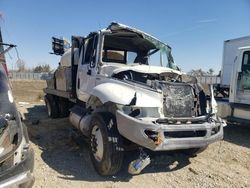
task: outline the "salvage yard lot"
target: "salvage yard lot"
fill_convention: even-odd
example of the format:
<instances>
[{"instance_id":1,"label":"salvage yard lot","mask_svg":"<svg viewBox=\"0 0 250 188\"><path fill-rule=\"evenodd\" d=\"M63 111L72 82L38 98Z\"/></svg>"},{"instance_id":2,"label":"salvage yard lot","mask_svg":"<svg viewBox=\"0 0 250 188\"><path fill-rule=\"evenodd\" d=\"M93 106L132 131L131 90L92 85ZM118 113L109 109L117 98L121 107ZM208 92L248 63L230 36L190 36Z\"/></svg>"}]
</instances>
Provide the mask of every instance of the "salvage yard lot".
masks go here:
<instances>
[{"instance_id":1,"label":"salvage yard lot","mask_svg":"<svg viewBox=\"0 0 250 188\"><path fill-rule=\"evenodd\" d=\"M72 140L72 135L75 135L67 118L59 119L49 119L46 114L46 108L42 100L43 96L42 88L46 85L44 81L12 81L13 93L19 109L23 115L25 124L27 125L32 146L35 152L35 168L34 173L36 181L33 187L250 187L250 127L244 126L230 125L225 128L224 140L211 145L202 153L192 158L180 152L175 153L169 152L164 152L158 153L152 157L152 162L140 175L132 176L127 173L127 169L129 161L134 160L137 156L136 152L131 155L125 154L125 159L122 170L116 176L110 177L101 177L97 174L92 166L88 153L88 147L82 137L76 136ZM28 102L26 103L18 103L19 102Z\"/></svg>"}]
</instances>

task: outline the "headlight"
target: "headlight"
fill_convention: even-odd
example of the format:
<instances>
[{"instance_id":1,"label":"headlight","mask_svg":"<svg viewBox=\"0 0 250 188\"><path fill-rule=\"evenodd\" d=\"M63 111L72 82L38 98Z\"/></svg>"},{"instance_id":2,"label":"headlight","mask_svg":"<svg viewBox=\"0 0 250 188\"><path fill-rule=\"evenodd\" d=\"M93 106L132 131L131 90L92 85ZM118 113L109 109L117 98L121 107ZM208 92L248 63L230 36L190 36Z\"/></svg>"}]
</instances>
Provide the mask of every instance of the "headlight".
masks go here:
<instances>
[{"instance_id":1,"label":"headlight","mask_svg":"<svg viewBox=\"0 0 250 188\"><path fill-rule=\"evenodd\" d=\"M0 117L0 158L12 151L15 147L17 145L18 137L17 129L14 128L17 127L13 124L17 123L13 120L7 120L5 117L1 116Z\"/></svg>"},{"instance_id":2,"label":"headlight","mask_svg":"<svg viewBox=\"0 0 250 188\"><path fill-rule=\"evenodd\" d=\"M160 108L156 107L145 107L129 106L123 106L117 109L121 109L125 114L131 115L130 116L139 118L144 117L160 117Z\"/></svg>"}]
</instances>

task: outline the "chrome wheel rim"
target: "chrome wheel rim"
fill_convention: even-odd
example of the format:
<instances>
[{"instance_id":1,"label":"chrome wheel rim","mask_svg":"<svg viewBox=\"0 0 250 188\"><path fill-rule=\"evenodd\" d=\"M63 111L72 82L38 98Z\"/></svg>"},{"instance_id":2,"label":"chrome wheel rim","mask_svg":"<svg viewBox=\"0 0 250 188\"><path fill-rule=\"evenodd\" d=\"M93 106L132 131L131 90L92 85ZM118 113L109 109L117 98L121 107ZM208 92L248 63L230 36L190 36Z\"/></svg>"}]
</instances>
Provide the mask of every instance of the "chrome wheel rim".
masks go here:
<instances>
[{"instance_id":1,"label":"chrome wheel rim","mask_svg":"<svg viewBox=\"0 0 250 188\"><path fill-rule=\"evenodd\" d=\"M91 135L91 147L93 155L98 162L100 162L102 160L104 151L103 147L104 147L102 134L100 128L96 125L95 125L92 130Z\"/></svg>"}]
</instances>

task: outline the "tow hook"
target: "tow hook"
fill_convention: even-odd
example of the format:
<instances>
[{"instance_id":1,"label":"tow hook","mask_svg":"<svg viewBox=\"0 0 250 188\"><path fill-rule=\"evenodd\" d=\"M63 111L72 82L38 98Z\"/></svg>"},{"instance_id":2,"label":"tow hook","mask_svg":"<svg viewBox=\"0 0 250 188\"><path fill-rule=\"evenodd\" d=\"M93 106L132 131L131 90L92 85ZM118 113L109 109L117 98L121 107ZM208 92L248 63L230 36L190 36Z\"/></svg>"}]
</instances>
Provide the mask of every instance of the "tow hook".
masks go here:
<instances>
[{"instance_id":1,"label":"tow hook","mask_svg":"<svg viewBox=\"0 0 250 188\"><path fill-rule=\"evenodd\" d=\"M140 152L138 159L131 161L128 167L128 173L132 174L133 175L140 174L140 173L145 167L149 165L151 161L149 155L147 155L147 153L141 148L139 148Z\"/></svg>"}]
</instances>

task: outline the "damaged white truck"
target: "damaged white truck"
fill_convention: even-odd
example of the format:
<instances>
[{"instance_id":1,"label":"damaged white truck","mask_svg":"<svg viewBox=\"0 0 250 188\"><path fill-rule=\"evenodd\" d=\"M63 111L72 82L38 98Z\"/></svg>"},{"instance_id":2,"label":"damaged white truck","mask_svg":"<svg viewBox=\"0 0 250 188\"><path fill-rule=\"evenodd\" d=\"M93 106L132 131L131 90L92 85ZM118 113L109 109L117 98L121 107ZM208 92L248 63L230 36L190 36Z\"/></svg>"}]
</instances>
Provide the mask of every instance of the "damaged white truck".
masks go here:
<instances>
[{"instance_id":1,"label":"damaged white truck","mask_svg":"<svg viewBox=\"0 0 250 188\"><path fill-rule=\"evenodd\" d=\"M148 34L134 28L117 23L112 23L105 29L91 33L86 37L72 37L72 43L70 49L64 40L53 38L53 54L62 55L59 65L52 78L47 81L47 86L44 90L46 94L45 99L49 117L55 118L69 116L70 122L85 135L89 138L90 154L93 165L100 175L112 175L117 173L121 168L124 152L132 148L141 150L139 158L131 163L129 173L139 173L150 161L149 156L145 153L144 148L154 151L161 151L187 149L197 152L205 148L210 144L223 138L223 123L217 115L216 103L212 93L210 101L206 99L204 92L198 84L196 78L184 83L183 74L175 64L169 46Z\"/></svg>"}]
</instances>

